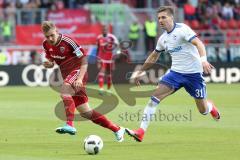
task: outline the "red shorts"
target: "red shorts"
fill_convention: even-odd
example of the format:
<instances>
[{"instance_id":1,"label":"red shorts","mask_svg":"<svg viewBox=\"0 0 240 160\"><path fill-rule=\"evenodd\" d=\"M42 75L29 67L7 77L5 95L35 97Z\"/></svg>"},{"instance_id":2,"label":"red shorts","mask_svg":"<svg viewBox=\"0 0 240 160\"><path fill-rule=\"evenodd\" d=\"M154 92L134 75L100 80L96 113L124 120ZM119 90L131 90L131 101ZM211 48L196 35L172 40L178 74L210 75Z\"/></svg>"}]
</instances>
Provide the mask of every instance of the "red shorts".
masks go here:
<instances>
[{"instance_id":1,"label":"red shorts","mask_svg":"<svg viewBox=\"0 0 240 160\"><path fill-rule=\"evenodd\" d=\"M74 98L75 105L76 107L80 105L88 102L88 97L86 93L86 89L87 88L83 87L81 90L76 92L76 95L72 96L73 100ZM79 74L79 70L75 70L73 71L65 78L64 82L70 84L73 88L74 89L73 83L77 78ZM83 79L83 82L84 86L87 84L87 80L88 78L87 73L86 73Z\"/></svg>"},{"instance_id":2,"label":"red shorts","mask_svg":"<svg viewBox=\"0 0 240 160\"><path fill-rule=\"evenodd\" d=\"M107 63L101 62L101 69L104 69L105 71L109 71L109 72L113 70L114 64L115 63Z\"/></svg>"}]
</instances>

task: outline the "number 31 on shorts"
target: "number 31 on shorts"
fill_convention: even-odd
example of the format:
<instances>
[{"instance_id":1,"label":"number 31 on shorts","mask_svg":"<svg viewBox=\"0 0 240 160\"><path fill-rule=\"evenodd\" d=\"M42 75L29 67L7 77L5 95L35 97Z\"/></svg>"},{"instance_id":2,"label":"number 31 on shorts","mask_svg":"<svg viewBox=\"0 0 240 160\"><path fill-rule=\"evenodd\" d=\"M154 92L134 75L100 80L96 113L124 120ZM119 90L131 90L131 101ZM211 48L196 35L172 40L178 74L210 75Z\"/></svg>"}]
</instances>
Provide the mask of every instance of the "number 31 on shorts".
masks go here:
<instances>
[{"instance_id":1,"label":"number 31 on shorts","mask_svg":"<svg viewBox=\"0 0 240 160\"><path fill-rule=\"evenodd\" d=\"M196 89L195 92L196 97L200 98L204 98L204 89Z\"/></svg>"}]
</instances>

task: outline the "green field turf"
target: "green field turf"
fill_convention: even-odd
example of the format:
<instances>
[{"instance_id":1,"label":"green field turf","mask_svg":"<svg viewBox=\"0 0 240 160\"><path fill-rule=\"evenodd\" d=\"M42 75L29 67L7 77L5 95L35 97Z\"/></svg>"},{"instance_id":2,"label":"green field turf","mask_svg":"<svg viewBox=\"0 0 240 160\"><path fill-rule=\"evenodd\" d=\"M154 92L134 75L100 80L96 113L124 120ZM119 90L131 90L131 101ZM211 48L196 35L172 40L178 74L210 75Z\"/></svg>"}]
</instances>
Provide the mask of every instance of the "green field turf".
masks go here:
<instances>
[{"instance_id":1,"label":"green field turf","mask_svg":"<svg viewBox=\"0 0 240 160\"><path fill-rule=\"evenodd\" d=\"M89 122L76 122L75 125L78 131L77 136L63 135L59 135L55 133L54 129L62 125L63 121L59 120L54 113L54 107L60 99L57 93L49 88L9 87L0 87L0 160L83 160L87 159L102 160L130 160L134 159L139 160L143 159L156 160L240 160L240 108L239 104L240 100L240 84L231 85L215 84L208 84L208 95L216 104L221 111L222 117L220 122L214 121L209 115L205 116L199 114L193 100L183 89L163 101L157 109L161 109L161 113L169 114L179 114L187 116L187 120L174 121L160 120L158 119L151 124L143 142L139 144L126 135L123 143L115 143L113 133ZM137 103L135 107L129 107L125 102L120 99L117 108L107 114L110 119L123 126L133 128L137 128L140 123L136 117L126 119L125 115L136 115L139 110L142 111L149 98L137 98ZM100 136L104 142L104 147L101 153L95 156L87 155L83 149L83 139L90 134L95 134ZM90 102L91 106L97 106L101 101L94 98L90 98ZM153 89L153 86L143 86L140 90ZM128 86L120 86L123 89ZM93 84L91 87L97 87Z\"/></svg>"}]
</instances>

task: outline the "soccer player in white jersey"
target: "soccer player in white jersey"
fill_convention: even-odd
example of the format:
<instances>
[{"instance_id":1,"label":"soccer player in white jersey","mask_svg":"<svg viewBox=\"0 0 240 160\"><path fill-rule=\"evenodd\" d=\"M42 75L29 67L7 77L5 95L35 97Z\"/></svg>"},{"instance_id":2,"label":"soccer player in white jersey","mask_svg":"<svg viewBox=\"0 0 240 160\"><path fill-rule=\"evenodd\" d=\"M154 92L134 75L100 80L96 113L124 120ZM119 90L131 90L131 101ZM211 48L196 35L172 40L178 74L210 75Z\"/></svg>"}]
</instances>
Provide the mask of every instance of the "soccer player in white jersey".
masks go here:
<instances>
[{"instance_id":1,"label":"soccer player in white jersey","mask_svg":"<svg viewBox=\"0 0 240 160\"><path fill-rule=\"evenodd\" d=\"M157 105L165 98L173 93L182 87L195 99L196 105L198 109L201 114L206 115L210 113L212 117L216 120L220 120L220 114L218 110L214 104L206 99L206 85L202 76L203 72L207 74L210 74L213 67L207 60L206 52L205 47L201 40L198 39L195 32L191 28L185 24L181 23L174 23L174 11L172 7L168 6L163 6L159 8L157 13L160 27L166 31L160 36L155 49L149 56L146 60L141 69L135 77L135 83L140 86L139 78L145 70L152 66L158 59L160 54L167 52L171 54L172 60L172 65L170 71L161 78L157 87L155 91L152 95L147 105L144 110L144 118L143 118L139 129L135 130L126 129L126 132L136 140L139 142L143 141L144 134L146 131L151 119L151 115L155 113Z\"/></svg>"}]
</instances>

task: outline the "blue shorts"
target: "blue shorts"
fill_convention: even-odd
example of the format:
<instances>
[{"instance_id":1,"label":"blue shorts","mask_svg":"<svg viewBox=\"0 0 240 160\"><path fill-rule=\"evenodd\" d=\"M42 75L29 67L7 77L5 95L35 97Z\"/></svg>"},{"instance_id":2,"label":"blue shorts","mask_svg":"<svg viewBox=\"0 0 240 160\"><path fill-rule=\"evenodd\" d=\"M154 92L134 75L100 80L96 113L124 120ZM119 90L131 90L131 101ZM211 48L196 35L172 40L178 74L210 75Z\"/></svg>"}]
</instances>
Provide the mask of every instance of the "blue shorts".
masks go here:
<instances>
[{"instance_id":1,"label":"blue shorts","mask_svg":"<svg viewBox=\"0 0 240 160\"><path fill-rule=\"evenodd\" d=\"M193 97L197 99L202 99L206 98L206 85L201 73L186 74L180 73L170 70L170 72L169 72L162 77L160 78L159 83L165 84L166 85L172 88L176 91L182 87L184 87L187 92Z\"/></svg>"}]
</instances>

